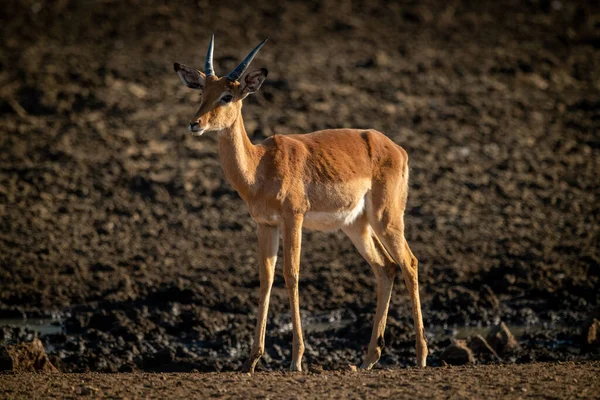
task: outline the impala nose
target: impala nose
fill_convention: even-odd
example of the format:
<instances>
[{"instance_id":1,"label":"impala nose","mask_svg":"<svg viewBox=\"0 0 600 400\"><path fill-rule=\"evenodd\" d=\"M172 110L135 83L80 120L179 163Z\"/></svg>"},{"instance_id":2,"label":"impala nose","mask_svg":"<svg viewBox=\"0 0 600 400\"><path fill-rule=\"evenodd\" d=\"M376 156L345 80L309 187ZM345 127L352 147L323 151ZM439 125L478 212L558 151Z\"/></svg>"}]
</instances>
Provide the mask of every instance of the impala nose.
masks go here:
<instances>
[{"instance_id":1,"label":"impala nose","mask_svg":"<svg viewBox=\"0 0 600 400\"><path fill-rule=\"evenodd\" d=\"M203 134L205 130L205 128L200 127L200 124L196 122L193 122L189 124L188 128L190 132L191 132L193 136L199 136Z\"/></svg>"},{"instance_id":2,"label":"impala nose","mask_svg":"<svg viewBox=\"0 0 600 400\"><path fill-rule=\"evenodd\" d=\"M188 128L190 131L191 132L198 132L200 129L199 123L194 122L189 124Z\"/></svg>"}]
</instances>

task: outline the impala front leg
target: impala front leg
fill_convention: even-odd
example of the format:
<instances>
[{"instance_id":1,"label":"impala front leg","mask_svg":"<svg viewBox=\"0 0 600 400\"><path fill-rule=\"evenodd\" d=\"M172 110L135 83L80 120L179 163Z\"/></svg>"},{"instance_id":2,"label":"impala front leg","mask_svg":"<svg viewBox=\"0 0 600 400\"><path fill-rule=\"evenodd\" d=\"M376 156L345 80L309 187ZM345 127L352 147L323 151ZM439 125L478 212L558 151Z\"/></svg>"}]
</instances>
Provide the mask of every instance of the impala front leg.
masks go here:
<instances>
[{"instance_id":1,"label":"impala front leg","mask_svg":"<svg viewBox=\"0 0 600 400\"><path fill-rule=\"evenodd\" d=\"M292 360L290 370L295 371L302 371L301 363L304 350L304 346L300 315L298 287L300 263L301 244L303 215L294 215L284 219L284 229L283 233L284 249L284 277L289 296L293 329L293 337Z\"/></svg>"},{"instance_id":2,"label":"impala front leg","mask_svg":"<svg viewBox=\"0 0 600 400\"><path fill-rule=\"evenodd\" d=\"M259 253L259 269L260 283L259 302L257 320L253 345L250 356L242 368L243 372L253 372L258 361L264 353L264 349L265 335L270 295L274 278L274 274L279 244L279 228L261 224L258 224L258 231Z\"/></svg>"}]
</instances>

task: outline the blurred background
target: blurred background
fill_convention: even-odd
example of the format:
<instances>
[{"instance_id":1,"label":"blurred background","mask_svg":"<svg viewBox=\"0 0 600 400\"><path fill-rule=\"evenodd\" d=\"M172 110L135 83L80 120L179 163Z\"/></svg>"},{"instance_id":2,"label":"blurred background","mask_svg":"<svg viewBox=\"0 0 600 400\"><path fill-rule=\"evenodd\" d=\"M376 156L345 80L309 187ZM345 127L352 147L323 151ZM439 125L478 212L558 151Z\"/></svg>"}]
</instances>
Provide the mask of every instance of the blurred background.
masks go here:
<instances>
[{"instance_id":1,"label":"blurred background","mask_svg":"<svg viewBox=\"0 0 600 400\"><path fill-rule=\"evenodd\" d=\"M489 327L504 321L519 341L519 348L500 358L508 362L599 358L586 334L600 299L600 7L596 2L555 0L449 1L215 1L5 1L0 8L0 344L10 345L40 337L53 364L61 371L238 370L250 350L258 300L255 226L240 198L226 181L218 162L215 134L192 138L186 127L199 105L199 94L184 87L172 69L173 61L202 68L210 34L214 33L216 74L226 75L262 38L271 37L252 65L271 71L260 92L246 100L243 112L247 130L255 143L269 136L337 127L376 128L405 148L410 156L411 180L406 220L408 241L419 261L422 302L432 365L440 365L443 353L456 339L485 335ZM375 278L344 234L305 232L302 253L300 296L306 343L305 362L333 369L359 362L367 348L375 306ZM391 306L381 367L415 365L413 325L406 288L398 276ZM291 358L291 323L279 260L267 328L266 353L257 370L287 368ZM477 362L498 361L491 354L482 354Z\"/></svg>"}]
</instances>

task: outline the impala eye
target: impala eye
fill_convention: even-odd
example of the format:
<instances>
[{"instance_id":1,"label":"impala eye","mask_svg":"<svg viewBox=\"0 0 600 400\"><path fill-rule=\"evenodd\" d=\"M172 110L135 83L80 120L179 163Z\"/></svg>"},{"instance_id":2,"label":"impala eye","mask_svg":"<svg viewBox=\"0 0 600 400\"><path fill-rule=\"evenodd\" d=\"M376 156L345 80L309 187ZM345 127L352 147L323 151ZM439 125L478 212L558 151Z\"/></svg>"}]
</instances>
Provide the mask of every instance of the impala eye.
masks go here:
<instances>
[{"instance_id":1,"label":"impala eye","mask_svg":"<svg viewBox=\"0 0 600 400\"><path fill-rule=\"evenodd\" d=\"M233 96L231 95L227 95L223 97L222 96L221 101L224 103L228 103L232 101L233 100Z\"/></svg>"}]
</instances>

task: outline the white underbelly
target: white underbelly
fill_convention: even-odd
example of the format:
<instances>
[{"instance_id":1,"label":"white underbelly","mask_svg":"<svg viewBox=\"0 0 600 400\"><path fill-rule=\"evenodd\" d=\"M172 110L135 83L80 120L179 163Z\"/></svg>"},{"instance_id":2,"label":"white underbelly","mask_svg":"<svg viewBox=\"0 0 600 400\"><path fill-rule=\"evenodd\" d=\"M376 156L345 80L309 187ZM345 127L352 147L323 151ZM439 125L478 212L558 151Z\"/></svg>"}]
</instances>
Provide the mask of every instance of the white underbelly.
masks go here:
<instances>
[{"instance_id":1,"label":"white underbelly","mask_svg":"<svg viewBox=\"0 0 600 400\"><path fill-rule=\"evenodd\" d=\"M314 230L327 231L336 230L351 224L364 212L365 206L365 197L363 196L353 208L325 212L323 211L310 211L305 214L304 218L303 227Z\"/></svg>"}]
</instances>

